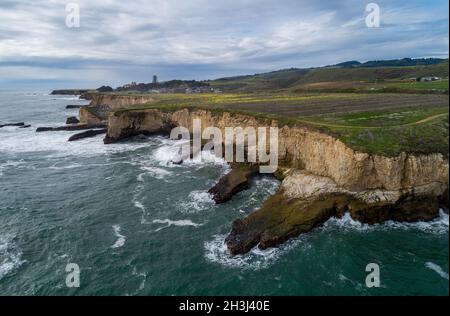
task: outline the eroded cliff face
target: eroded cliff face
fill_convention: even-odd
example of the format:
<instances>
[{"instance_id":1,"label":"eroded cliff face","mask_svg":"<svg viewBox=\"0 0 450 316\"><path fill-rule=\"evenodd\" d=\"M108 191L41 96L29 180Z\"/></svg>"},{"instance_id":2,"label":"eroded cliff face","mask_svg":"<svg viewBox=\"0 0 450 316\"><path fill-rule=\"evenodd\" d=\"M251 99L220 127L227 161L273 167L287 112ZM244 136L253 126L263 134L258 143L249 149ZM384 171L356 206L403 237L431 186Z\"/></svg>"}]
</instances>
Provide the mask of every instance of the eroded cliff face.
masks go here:
<instances>
[{"instance_id":1,"label":"eroded cliff face","mask_svg":"<svg viewBox=\"0 0 450 316\"><path fill-rule=\"evenodd\" d=\"M90 106L96 107L103 106L107 106L111 108L109 109L114 109L126 107L132 105L148 103L155 101L150 95L120 95L104 93L94 93L89 95L91 100Z\"/></svg>"},{"instance_id":2,"label":"eroded cliff face","mask_svg":"<svg viewBox=\"0 0 450 316\"><path fill-rule=\"evenodd\" d=\"M86 124L99 124L104 121L107 121L109 113L115 109L126 107L139 104L150 103L154 101L154 100L151 96L147 95L140 96L138 95L126 96L128 95L119 95L104 93L90 93L85 96L91 101L89 105L85 107L80 108L79 112L80 122Z\"/></svg>"},{"instance_id":3,"label":"eroded cliff face","mask_svg":"<svg viewBox=\"0 0 450 316\"><path fill-rule=\"evenodd\" d=\"M79 119L81 124L93 125L97 125L102 123L105 119L93 114L93 113L84 107L81 107L79 110Z\"/></svg>"},{"instance_id":4,"label":"eroded cliff face","mask_svg":"<svg viewBox=\"0 0 450 316\"><path fill-rule=\"evenodd\" d=\"M339 187L349 190L358 191L379 189L384 190L397 190L422 186L434 182L448 184L448 161L442 154L418 155L403 153L396 157L387 157L358 152L348 147L341 141L331 136L302 127L291 127L285 126L279 129L279 161L293 168L305 170L315 175L329 178ZM109 125L107 137L108 142L116 141L127 137L144 133L156 133L173 126L183 126L192 131L193 119L201 119L202 128L213 126L220 128L223 134L225 127L256 127L277 126L277 120L263 121L249 115L224 113L219 115L213 115L210 111L200 110L190 111L186 109L174 112L165 113L156 109L139 111L127 111L116 115L112 113L109 117Z\"/></svg>"},{"instance_id":5,"label":"eroded cliff face","mask_svg":"<svg viewBox=\"0 0 450 316\"><path fill-rule=\"evenodd\" d=\"M226 241L228 247L233 254L245 253L258 244L261 249L274 246L320 225L332 216L340 216L345 212L349 212L353 219L372 224L389 220L408 221L430 220L438 216L439 207L448 205L448 160L441 154L422 155L403 153L395 157L387 157L358 152L348 147L341 141L329 135L302 127L292 127L284 126L279 129L278 144L279 160L283 167L285 176L278 193L267 200L262 207L245 218L236 220ZM250 115L223 113L215 115L209 111L184 109L174 112L164 112L157 109L138 111L127 111L110 114L107 135L104 143L114 142L134 135L164 132L168 133L172 127L181 126L188 128L192 133L193 119L201 119L202 129L212 126L220 128L223 134L225 127L257 127L278 126L277 120L262 120Z\"/></svg>"}]
</instances>

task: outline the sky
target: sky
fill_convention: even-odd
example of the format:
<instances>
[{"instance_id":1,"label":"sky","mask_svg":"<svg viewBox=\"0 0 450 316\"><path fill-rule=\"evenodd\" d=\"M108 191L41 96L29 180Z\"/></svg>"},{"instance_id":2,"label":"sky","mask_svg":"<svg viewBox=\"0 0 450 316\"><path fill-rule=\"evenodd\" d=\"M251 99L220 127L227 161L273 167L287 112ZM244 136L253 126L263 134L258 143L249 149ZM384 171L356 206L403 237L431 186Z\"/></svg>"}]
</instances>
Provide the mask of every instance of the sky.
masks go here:
<instances>
[{"instance_id":1,"label":"sky","mask_svg":"<svg viewBox=\"0 0 450 316\"><path fill-rule=\"evenodd\" d=\"M352 0L328 1L306 0L229 0L225 1L203 0L86 0L70 1L48 0L0 0L0 88L93 88L103 85L119 86L132 81L151 82L154 74L161 80L180 79L204 80L229 76L258 73L294 67L303 68L329 65L350 60L363 61L409 57L413 58L430 57L449 58L449 31L448 0L430 0L426 1L406 0L370 1ZM380 9L380 27L368 27L366 23L366 5L375 2ZM65 11L68 3L79 5L79 27L69 27L65 23L74 11Z\"/></svg>"}]
</instances>

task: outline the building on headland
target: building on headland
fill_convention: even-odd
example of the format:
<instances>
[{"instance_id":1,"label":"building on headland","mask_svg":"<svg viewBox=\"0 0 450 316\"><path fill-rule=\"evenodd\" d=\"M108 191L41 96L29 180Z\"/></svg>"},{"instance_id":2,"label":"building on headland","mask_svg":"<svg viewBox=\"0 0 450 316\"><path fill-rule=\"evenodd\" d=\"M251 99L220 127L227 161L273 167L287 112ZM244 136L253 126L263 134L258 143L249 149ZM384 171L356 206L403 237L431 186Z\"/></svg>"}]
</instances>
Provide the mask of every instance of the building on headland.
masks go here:
<instances>
[{"instance_id":1,"label":"building on headland","mask_svg":"<svg viewBox=\"0 0 450 316\"><path fill-rule=\"evenodd\" d=\"M428 77L419 77L418 76L417 81L422 82L427 82L436 81L442 79L439 77L435 77L432 76Z\"/></svg>"},{"instance_id":2,"label":"building on headland","mask_svg":"<svg viewBox=\"0 0 450 316\"><path fill-rule=\"evenodd\" d=\"M130 84L126 84L122 87L126 89L127 89L136 87L137 85L137 83L135 82L131 82Z\"/></svg>"},{"instance_id":3,"label":"building on headland","mask_svg":"<svg viewBox=\"0 0 450 316\"><path fill-rule=\"evenodd\" d=\"M168 81L158 82L158 78L155 74L151 83L139 83L133 82L129 83L117 88L117 91L129 91L151 93L170 93L185 94L218 93L222 93L221 90L210 86L208 82L197 81L193 80L189 81L185 80L174 80Z\"/></svg>"}]
</instances>

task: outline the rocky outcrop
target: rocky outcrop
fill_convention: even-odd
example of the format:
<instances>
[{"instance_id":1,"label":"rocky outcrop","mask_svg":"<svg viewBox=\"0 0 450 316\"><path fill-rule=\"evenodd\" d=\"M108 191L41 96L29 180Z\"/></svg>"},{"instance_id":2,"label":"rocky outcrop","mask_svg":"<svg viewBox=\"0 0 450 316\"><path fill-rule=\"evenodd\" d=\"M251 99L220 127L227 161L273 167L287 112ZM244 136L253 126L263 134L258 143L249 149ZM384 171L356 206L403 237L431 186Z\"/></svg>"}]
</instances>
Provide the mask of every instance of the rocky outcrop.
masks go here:
<instances>
[{"instance_id":1,"label":"rocky outcrop","mask_svg":"<svg viewBox=\"0 0 450 316\"><path fill-rule=\"evenodd\" d=\"M438 208L448 203L448 158L439 153L426 155L422 154L402 153L394 157L387 157L355 151L334 137L303 126L279 126L278 149L279 162L290 170L284 177L280 191L266 201L262 207L245 218L234 222L229 236L226 240L227 246L233 254L243 253L258 245L261 249L274 246L288 239L311 230L330 218L348 212L356 220L371 224L391 220L407 221L430 220L438 215ZM171 127L184 126L192 132L193 118L201 119L202 128L213 126L220 128L224 134L224 127L257 127L278 126L278 120L259 119L251 115L223 113L217 114L204 110L191 110L185 109L172 112L166 112L156 109L119 111L108 115L108 131L104 143L110 143L135 135L162 132L169 132ZM228 199L237 190L244 189L248 180L245 174L231 174L223 178L210 192L214 194L216 201L222 202Z\"/></svg>"},{"instance_id":2,"label":"rocky outcrop","mask_svg":"<svg viewBox=\"0 0 450 316\"><path fill-rule=\"evenodd\" d=\"M68 131L85 130L95 128L106 128L106 125L102 124L95 124L91 125L87 124L73 124L75 125L71 125L56 127L40 127L36 129L36 132L60 131Z\"/></svg>"},{"instance_id":3,"label":"rocky outcrop","mask_svg":"<svg viewBox=\"0 0 450 316\"><path fill-rule=\"evenodd\" d=\"M84 106L81 105L68 105L67 104L66 109L79 109Z\"/></svg>"},{"instance_id":4,"label":"rocky outcrop","mask_svg":"<svg viewBox=\"0 0 450 316\"><path fill-rule=\"evenodd\" d=\"M107 135L104 140L104 144L112 143L122 139L142 134L149 135L163 133L168 134L174 125L167 120L167 116L159 110L149 109L151 110L137 111L131 111L126 113L126 115L117 115L111 114L109 117Z\"/></svg>"},{"instance_id":5,"label":"rocky outcrop","mask_svg":"<svg viewBox=\"0 0 450 316\"><path fill-rule=\"evenodd\" d=\"M403 153L395 157L378 156L356 151L348 147L341 141L329 135L300 126L282 126L279 130L278 154L280 163L286 164L293 168L308 171L315 175L330 178L340 187L350 190L382 189L387 190L399 190L403 188L420 186L434 181L448 183L448 159L441 154L434 154L426 155ZM194 118L201 119L202 128L213 126L220 128L224 134L224 127L239 127L277 126L278 122L274 120L260 120L250 115L224 113L214 116L210 111L200 110L190 111L186 109L173 112L163 112L156 109L150 109L139 111L126 111L110 114L108 125L107 142L109 143L135 135L165 131L168 127L183 126L192 131L192 123Z\"/></svg>"},{"instance_id":6,"label":"rocky outcrop","mask_svg":"<svg viewBox=\"0 0 450 316\"><path fill-rule=\"evenodd\" d=\"M0 124L0 128L7 127L12 127L12 126L16 127L21 126L25 126L25 123L24 122L20 122L18 123L14 123Z\"/></svg>"},{"instance_id":7,"label":"rocky outcrop","mask_svg":"<svg viewBox=\"0 0 450 316\"><path fill-rule=\"evenodd\" d=\"M256 174L258 169L254 167L245 165L241 165L239 166L234 166L231 171L221 178L217 184L208 191L208 193L212 194L214 201L219 204L230 200L232 196L243 190L247 189L249 186L249 182L252 176Z\"/></svg>"},{"instance_id":8,"label":"rocky outcrop","mask_svg":"<svg viewBox=\"0 0 450 316\"><path fill-rule=\"evenodd\" d=\"M148 103L154 102L154 98L150 95L121 95L110 93L90 93L91 101L90 106L93 107L105 106L109 106L111 109L115 109L122 108L133 105Z\"/></svg>"},{"instance_id":9,"label":"rocky outcrop","mask_svg":"<svg viewBox=\"0 0 450 316\"><path fill-rule=\"evenodd\" d=\"M95 109L87 107L81 107L79 111L79 117L80 123L85 124L91 125L106 124L106 122L105 117L102 117Z\"/></svg>"},{"instance_id":10,"label":"rocky outcrop","mask_svg":"<svg viewBox=\"0 0 450 316\"><path fill-rule=\"evenodd\" d=\"M71 116L72 117L68 117L66 121L66 124L76 124L80 123L80 122L77 117Z\"/></svg>"},{"instance_id":11,"label":"rocky outcrop","mask_svg":"<svg viewBox=\"0 0 450 316\"><path fill-rule=\"evenodd\" d=\"M64 89L60 90L53 90L51 93L51 95L81 95L88 92L90 90L86 89Z\"/></svg>"},{"instance_id":12,"label":"rocky outcrop","mask_svg":"<svg viewBox=\"0 0 450 316\"><path fill-rule=\"evenodd\" d=\"M438 208L444 206L441 201L448 192L444 183L434 182L423 186L396 191L378 190L351 191L340 187L331 179L314 175L304 171L295 171L285 178L278 193L267 200L260 209L255 211L245 218L234 221L229 235L226 239L226 244L232 254L242 254L257 246L261 249L275 246L301 234L306 233L319 226L333 216L341 217L347 211L353 219L368 224L380 223L389 220L408 222L427 221L434 219L438 214Z\"/></svg>"},{"instance_id":13,"label":"rocky outcrop","mask_svg":"<svg viewBox=\"0 0 450 316\"><path fill-rule=\"evenodd\" d=\"M93 130L88 130L84 132L78 133L72 136L67 140L70 142L75 141L86 138L94 137L101 134L105 134L107 131L106 127L105 129Z\"/></svg>"}]
</instances>

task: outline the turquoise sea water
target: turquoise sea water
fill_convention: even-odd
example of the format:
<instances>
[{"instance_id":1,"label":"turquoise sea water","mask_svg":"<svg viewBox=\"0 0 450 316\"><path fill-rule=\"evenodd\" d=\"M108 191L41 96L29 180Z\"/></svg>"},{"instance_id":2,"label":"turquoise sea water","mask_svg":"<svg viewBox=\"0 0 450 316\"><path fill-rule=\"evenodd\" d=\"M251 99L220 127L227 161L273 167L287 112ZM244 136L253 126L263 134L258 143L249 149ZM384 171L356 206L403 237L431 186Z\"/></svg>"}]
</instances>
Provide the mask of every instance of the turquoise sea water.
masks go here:
<instances>
[{"instance_id":1,"label":"turquoise sea water","mask_svg":"<svg viewBox=\"0 0 450 316\"><path fill-rule=\"evenodd\" d=\"M279 183L273 178L257 178L249 190L240 193L230 202L219 206L214 204L206 192L229 169L224 162L211 156L204 162L175 166L168 163L177 148L175 143L162 137L139 137L119 144L103 145L102 136L71 143L66 142L73 132L34 133L37 126L62 125L66 117L77 114L77 110L65 110L65 104L86 104L73 97L51 96L44 92L20 92L0 91L0 123L24 121L34 126L28 130L8 127L0 129L0 295L395 295L412 295L421 294L448 295L449 243L447 214L430 223L402 224L392 222L371 227L354 222L347 215L342 219L331 219L323 227L289 242L279 248L262 251L255 249L245 256L230 257L223 243L233 220L253 211L272 193L276 191ZM77 263L82 271L80 288L67 288L65 267L69 263ZM367 263L379 263L381 288L366 288Z\"/></svg>"}]
</instances>

